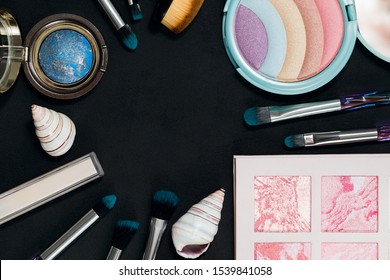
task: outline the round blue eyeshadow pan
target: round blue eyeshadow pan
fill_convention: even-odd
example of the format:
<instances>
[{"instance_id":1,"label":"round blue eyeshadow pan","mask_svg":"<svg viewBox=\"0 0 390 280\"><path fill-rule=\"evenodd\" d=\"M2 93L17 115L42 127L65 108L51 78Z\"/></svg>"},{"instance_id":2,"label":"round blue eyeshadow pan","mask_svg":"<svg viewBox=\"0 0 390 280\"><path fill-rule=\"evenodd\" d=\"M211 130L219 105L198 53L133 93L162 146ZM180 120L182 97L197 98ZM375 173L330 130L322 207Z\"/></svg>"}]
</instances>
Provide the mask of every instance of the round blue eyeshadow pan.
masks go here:
<instances>
[{"instance_id":1,"label":"round blue eyeshadow pan","mask_svg":"<svg viewBox=\"0 0 390 280\"><path fill-rule=\"evenodd\" d=\"M85 36L78 32L70 29L61 29L53 32L44 39L39 49L38 56L38 62L40 67L46 76L53 81L60 84L73 84L82 80L89 72L92 68L94 61L94 56L91 44Z\"/></svg>"}]
</instances>

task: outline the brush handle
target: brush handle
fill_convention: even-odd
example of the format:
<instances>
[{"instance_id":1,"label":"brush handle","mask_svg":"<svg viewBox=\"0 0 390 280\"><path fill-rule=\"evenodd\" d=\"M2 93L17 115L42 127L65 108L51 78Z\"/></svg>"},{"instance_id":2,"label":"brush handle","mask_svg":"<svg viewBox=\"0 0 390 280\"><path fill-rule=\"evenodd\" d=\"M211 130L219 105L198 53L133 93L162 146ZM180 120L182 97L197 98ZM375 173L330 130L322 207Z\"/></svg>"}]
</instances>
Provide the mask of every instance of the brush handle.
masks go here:
<instances>
[{"instance_id":1,"label":"brush handle","mask_svg":"<svg viewBox=\"0 0 390 280\"><path fill-rule=\"evenodd\" d=\"M118 30L125 25L124 21L123 20L116 9L113 5L110 0L98 0L98 1L106 13L117 30Z\"/></svg>"},{"instance_id":2,"label":"brush handle","mask_svg":"<svg viewBox=\"0 0 390 280\"><path fill-rule=\"evenodd\" d=\"M351 110L369 107L380 105L390 104L390 91L378 91L370 93L352 95L346 96L341 96L340 99L341 106L342 110Z\"/></svg>"},{"instance_id":3,"label":"brush handle","mask_svg":"<svg viewBox=\"0 0 390 280\"><path fill-rule=\"evenodd\" d=\"M268 107L270 116L271 122L273 122L302 117L319 114L337 111L341 111L341 104L339 99L335 99L333 100L323 101L307 103L290 105L278 106L272 106Z\"/></svg>"},{"instance_id":4,"label":"brush handle","mask_svg":"<svg viewBox=\"0 0 390 280\"><path fill-rule=\"evenodd\" d=\"M358 129L360 130L338 131L325 132L313 133L305 133L304 136L305 146L321 146L342 144L359 143L359 142L376 141L378 138L378 134L376 129Z\"/></svg>"},{"instance_id":5,"label":"brush handle","mask_svg":"<svg viewBox=\"0 0 390 280\"><path fill-rule=\"evenodd\" d=\"M390 125L379 125L377 128L377 140L381 142L382 141L389 141L390 139Z\"/></svg>"},{"instance_id":6,"label":"brush handle","mask_svg":"<svg viewBox=\"0 0 390 280\"><path fill-rule=\"evenodd\" d=\"M111 246L110 250L106 259L107 260L118 260L120 257L122 253L122 250L119 249L113 246Z\"/></svg>"},{"instance_id":7,"label":"brush handle","mask_svg":"<svg viewBox=\"0 0 390 280\"><path fill-rule=\"evenodd\" d=\"M153 217L151 218L150 229L149 237L148 239L143 257L143 260L154 260L156 256L161 239L167 225L167 221Z\"/></svg>"},{"instance_id":8,"label":"brush handle","mask_svg":"<svg viewBox=\"0 0 390 280\"><path fill-rule=\"evenodd\" d=\"M87 213L75 224L56 241L47 249L41 254L34 259L39 260L51 260L55 258L66 248L74 241L84 232L96 221L97 221L99 217L94 210L91 210Z\"/></svg>"}]
</instances>

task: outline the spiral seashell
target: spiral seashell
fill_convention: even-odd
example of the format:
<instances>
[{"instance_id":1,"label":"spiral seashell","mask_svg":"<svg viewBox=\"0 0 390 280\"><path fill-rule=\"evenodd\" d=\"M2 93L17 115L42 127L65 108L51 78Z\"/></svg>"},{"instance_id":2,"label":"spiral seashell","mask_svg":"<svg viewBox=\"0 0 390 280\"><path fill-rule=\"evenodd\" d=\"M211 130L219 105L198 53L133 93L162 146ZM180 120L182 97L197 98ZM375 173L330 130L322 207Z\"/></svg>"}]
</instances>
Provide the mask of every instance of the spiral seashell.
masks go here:
<instances>
[{"instance_id":1,"label":"spiral seashell","mask_svg":"<svg viewBox=\"0 0 390 280\"><path fill-rule=\"evenodd\" d=\"M221 218L221 213L223 205L225 190L223 189L219 189L191 207L184 215L180 217L172 227L172 238L177 254L185 258L193 259L198 257L208 249L218 230L218 225Z\"/></svg>"},{"instance_id":2,"label":"spiral seashell","mask_svg":"<svg viewBox=\"0 0 390 280\"><path fill-rule=\"evenodd\" d=\"M74 123L70 118L63 114L47 108L39 106L35 104L31 106L32 116L35 128L35 132L40 142L41 146L45 152L52 156L59 156L64 154L70 149L73 144L76 133L76 129Z\"/></svg>"}]
</instances>

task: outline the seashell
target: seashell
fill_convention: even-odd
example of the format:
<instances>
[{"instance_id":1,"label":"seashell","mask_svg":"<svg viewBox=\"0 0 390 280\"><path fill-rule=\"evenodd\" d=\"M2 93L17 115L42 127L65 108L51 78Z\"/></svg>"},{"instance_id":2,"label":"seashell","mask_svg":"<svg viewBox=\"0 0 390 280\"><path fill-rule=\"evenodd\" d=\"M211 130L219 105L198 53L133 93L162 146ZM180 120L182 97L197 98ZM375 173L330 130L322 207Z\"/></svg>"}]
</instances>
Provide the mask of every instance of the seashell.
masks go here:
<instances>
[{"instance_id":1,"label":"seashell","mask_svg":"<svg viewBox=\"0 0 390 280\"><path fill-rule=\"evenodd\" d=\"M223 189L219 189L191 207L191 208L172 225L172 238L177 254L185 258L193 259L198 257L208 249L218 230L218 225L221 218L221 213L223 205L225 190Z\"/></svg>"},{"instance_id":2,"label":"seashell","mask_svg":"<svg viewBox=\"0 0 390 280\"><path fill-rule=\"evenodd\" d=\"M47 108L39 106L35 104L31 106L32 116L35 128L35 132L40 142L41 146L45 152L52 156L59 156L64 154L70 149L73 144L76 133L76 129L74 124L72 120L67 116L63 114Z\"/></svg>"}]
</instances>

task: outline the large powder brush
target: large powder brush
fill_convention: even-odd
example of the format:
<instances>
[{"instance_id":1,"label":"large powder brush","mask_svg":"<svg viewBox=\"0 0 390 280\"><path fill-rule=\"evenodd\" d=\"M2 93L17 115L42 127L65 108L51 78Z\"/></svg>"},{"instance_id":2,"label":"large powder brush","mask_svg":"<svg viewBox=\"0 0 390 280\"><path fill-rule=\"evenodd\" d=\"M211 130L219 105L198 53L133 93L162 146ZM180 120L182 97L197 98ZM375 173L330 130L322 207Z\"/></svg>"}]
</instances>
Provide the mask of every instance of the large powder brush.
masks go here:
<instances>
[{"instance_id":1,"label":"large powder brush","mask_svg":"<svg viewBox=\"0 0 390 280\"><path fill-rule=\"evenodd\" d=\"M188 27L194 19L198 13L204 1L205 0L161 0L157 1L153 17L156 21L162 24L174 33L178 34Z\"/></svg>"}]
</instances>

